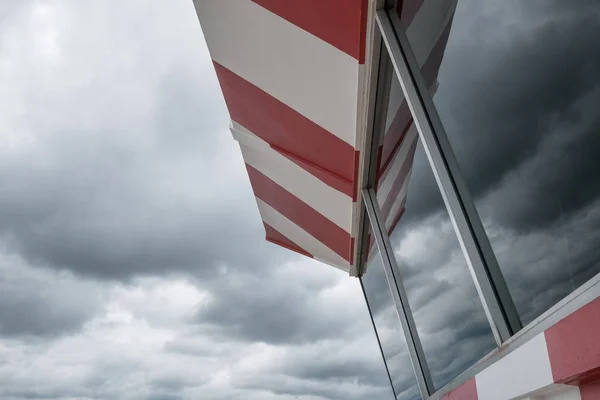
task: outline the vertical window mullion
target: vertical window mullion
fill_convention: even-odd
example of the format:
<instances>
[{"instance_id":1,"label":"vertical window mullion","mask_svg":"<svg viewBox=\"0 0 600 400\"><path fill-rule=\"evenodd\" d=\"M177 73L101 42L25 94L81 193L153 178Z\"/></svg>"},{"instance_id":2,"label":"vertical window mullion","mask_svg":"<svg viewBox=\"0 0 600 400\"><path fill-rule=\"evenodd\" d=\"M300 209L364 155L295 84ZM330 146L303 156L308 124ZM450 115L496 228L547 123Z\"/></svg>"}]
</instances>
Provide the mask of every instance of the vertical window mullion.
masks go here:
<instances>
[{"instance_id":1,"label":"vertical window mullion","mask_svg":"<svg viewBox=\"0 0 600 400\"><path fill-rule=\"evenodd\" d=\"M499 346L517 332L522 326L513 301L469 192L459 170L457 162L419 68L404 32L400 29L395 29L387 10L377 10L376 20L415 123L417 130L460 243L496 342ZM394 23L399 27L399 20L393 12Z\"/></svg>"},{"instance_id":2,"label":"vertical window mullion","mask_svg":"<svg viewBox=\"0 0 600 400\"><path fill-rule=\"evenodd\" d=\"M391 244L380 215L374 190L370 189L363 189L362 193L367 213L371 226L371 230L381 258L388 283L401 324L411 362L417 381L422 398L426 399L436 391L416 327L413 315L410 308L407 295L401 280Z\"/></svg>"}]
</instances>

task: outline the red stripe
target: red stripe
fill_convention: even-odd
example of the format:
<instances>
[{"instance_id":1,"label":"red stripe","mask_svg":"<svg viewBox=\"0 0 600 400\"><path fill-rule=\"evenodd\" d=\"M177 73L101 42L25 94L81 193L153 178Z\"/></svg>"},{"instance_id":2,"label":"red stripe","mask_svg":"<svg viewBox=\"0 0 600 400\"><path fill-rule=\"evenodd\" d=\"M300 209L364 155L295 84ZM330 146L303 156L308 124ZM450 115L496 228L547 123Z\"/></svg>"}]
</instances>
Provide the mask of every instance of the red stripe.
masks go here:
<instances>
[{"instance_id":1,"label":"red stripe","mask_svg":"<svg viewBox=\"0 0 600 400\"><path fill-rule=\"evenodd\" d=\"M350 145L278 100L214 61L215 68L232 119L268 143L274 148L304 168L310 173L339 190L351 196L355 177L355 149ZM348 187L344 189L344 183Z\"/></svg>"},{"instance_id":2,"label":"red stripe","mask_svg":"<svg viewBox=\"0 0 600 400\"><path fill-rule=\"evenodd\" d=\"M547 330L545 334L553 377L555 383L576 384L592 377L596 377L600 372L600 298L598 298L562 320Z\"/></svg>"},{"instance_id":3,"label":"red stripe","mask_svg":"<svg viewBox=\"0 0 600 400\"><path fill-rule=\"evenodd\" d=\"M246 164L246 168L256 197L260 199L266 203L321 242L326 246L349 262L352 258L352 239L349 233L296 197L250 165Z\"/></svg>"},{"instance_id":4,"label":"red stripe","mask_svg":"<svg viewBox=\"0 0 600 400\"><path fill-rule=\"evenodd\" d=\"M423 4L424 0L399 0L397 4L397 11L401 21L401 25L405 30L411 24L418 11Z\"/></svg>"},{"instance_id":5,"label":"red stripe","mask_svg":"<svg viewBox=\"0 0 600 400\"><path fill-rule=\"evenodd\" d=\"M442 400L478 400L477 388L475 378L473 377L456 389L446 395L442 397Z\"/></svg>"},{"instance_id":6,"label":"red stripe","mask_svg":"<svg viewBox=\"0 0 600 400\"><path fill-rule=\"evenodd\" d=\"M275 229L266 223L264 223L265 230L266 234L266 240L283 247L308 257L313 258L313 256Z\"/></svg>"},{"instance_id":7,"label":"red stripe","mask_svg":"<svg viewBox=\"0 0 600 400\"><path fill-rule=\"evenodd\" d=\"M600 377L597 378L599 379L594 382L590 382L580 386L581 400L596 400L600 399Z\"/></svg>"},{"instance_id":8,"label":"red stripe","mask_svg":"<svg viewBox=\"0 0 600 400\"><path fill-rule=\"evenodd\" d=\"M304 169L312 175L329 186L345 194L354 199L355 197L355 193L356 179L354 182L343 179L337 175L316 165L309 162L273 145L271 147ZM358 165L358 161L355 161L355 170Z\"/></svg>"},{"instance_id":9,"label":"red stripe","mask_svg":"<svg viewBox=\"0 0 600 400\"><path fill-rule=\"evenodd\" d=\"M363 63L365 55L366 31L368 8L368 0L252 0L257 4L261 6L298 27L314 35Z\"/></svg>"},{"instance_id":10,"label":"red stripe","mask_svg":"<svg viewBox=\"0 0 600 400\"><path fill-rule=\"evenodd\" d=\"M391 236L398 223L405 212L406 196L405 196L400 207L399 211L397 215L394 219L389 229L388 230L388 236Z\"/></svg>"},{"instance_id":11,"label":"red stripe","mask_svg":"<svg viewBox=\"0 0 600 400\"><path fill-rule=\"evenodd\" d=\"M410 145L410 147L406 158L402 161L403 163L401 168L393 184L389 194L384 200L383 204L381 207L381 214L384 221L388 218L392 207L398 196L406 180L413 162L416 146L418 141L418 137L415 137Z\"/></svg>"}]
</instances>

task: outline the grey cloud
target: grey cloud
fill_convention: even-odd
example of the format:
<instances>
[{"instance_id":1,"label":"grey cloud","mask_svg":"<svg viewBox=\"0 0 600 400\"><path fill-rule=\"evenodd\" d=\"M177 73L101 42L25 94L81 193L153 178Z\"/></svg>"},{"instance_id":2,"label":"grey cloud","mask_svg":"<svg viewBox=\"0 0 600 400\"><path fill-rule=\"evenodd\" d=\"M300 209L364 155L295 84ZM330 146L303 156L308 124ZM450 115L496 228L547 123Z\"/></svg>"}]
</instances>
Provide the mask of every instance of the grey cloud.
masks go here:
<instances>
[{"instance_id":1,"label":"grey cloud","mask_svg":"<svg viewBox=\"0 0 600 400\"><path fill-rule=\"evenodd\" d=\"M343 356L331 355L320 365L312 360L287 366L286 375L260 378L236 389L237 380L213 383L235 371L249 347L264 341L272 351L336 338L341 343L363 335L376 350L366 314L328 298L336 279L325 272L285 276L272 272L298 258L264 241L263 230L239 151L227 129L227 115L191 2L160 8L161 1L85 3L63 0L41 10L56 21L31 21L27 7L21 18L8 21L6 28L12 32L8 68L10 100L17 107L3 110L2 128L11 135L25 132L13 152L0 147L0 244L23 260L24 265L8 264L7 268L29 268L45 277L66 276L73 282L73 289L61 279L0 281L0 327L0 335L10 338L7 368L0 370L1 398L177 398L238 399L293 398L289 393L305 398L376 398L389 390L379 377L381 362L372 352L349 360L360 367L349 370ZM173 299L157 293L146 308L137 305L153 290L138 281L139 276L163 276L175 273L194 281L212 300L194 316L150 316L149 310ZM57 53L34 41L42 24L57 41ZM110 299L94 300L96 286L86 283L91 279L110 292ZM132 284L132 300L115 297L115 288ZM34 365L36 373L23 375L23 363ZM190 337L189 342L179 340L182 331ZM35 344L25 340L35 335Z\"/></svg>"},{"instance_id":2,"label":"grey cloud","mask_svg":"<svg viewBox=\"0 0 600 400\"><path fill-rule=\"evenodd\" d=\"M217 267L219 263L259 267L264 264L262 234L257 212L253 208L253 198L246 185L243 197L235 192L228 194L222 186L211 187L215 184L214 170L206 162L194 162L195 154L188 153L184 159L169 158L159 152L159 147L146 151L135 148L135 143L121 143L118 138L125 132L80 132L54 133L44 152L15 160L9 157L0 160L0 186L7 189L0 192L0 210L1 232L28 259L41 261L57 267L108 278L129 277L136 273L157 273L170 269L182 269L199 273ZM187 146L207 149L212 140L203 131L202 125L184 126L166 134L181 135L181 131L201 132ZM177 193L173 186L180 179L193 178L194 185ZM183 104L183 109L188 111L190 119L186 124L192 124L195 118L192 106ZM176 115L163 118L168 121L186 118ZM233 243L235 251L223 251ZM196 108L207 102L195 102ZM213 207L218 202L224 207ZM201 87L191 87L201 92Z\"/></svg>"},{"instance_id":3,"label":"grey cloud","mask_svg":"<svg viewBox=\"0 0 600 400\"><path fill-rule=\"evenodd\" d=\"M306 381L288 377L284 375L274 374L268 377L255 377L250 381L241 380L239 387L246 389L260 389L269 388L268 390L276 395L301 396L313 396L322 399L342 400L345 399L361 399L366 397L373 398L385 398L391 395L388 387L360 387L350 382L345 382L343 385L338 382L330 383L324 382L320 380Z\"/></svg>"},{"instance_id":4,"label":"grey cloud","mask_svg":"<svg viewBox=\"0 0 600 400\"><path fill-rule=\"evenodd\" d=\"M302 365L298 366L298 370L293 372L293 376L304 379L315 380L328 380L338 382L349 380L355 381L361 384L367 384L384 387L389 384L384 371L380 368L373 368L369 365L350 363L344 361L328 360L324 360L316 359L312 365Z\"/></svg>"},{"instance_id":5,"label":"grey cloud","mask_svg":"<svg viewBox=\"0 0 600 400\"><path fill-rule=\"evenodd\" d=\"M0 255L0 336L9 337L54 337L79 330L83 324L93 317L101 310L104 296L104 288L91 282L78 282L70 273L57 273L53 271L28 267L19 258ZM74 297L79 300L74 302Z\"/></svg>"},{"instance_id":6,"label":"grey cloud","mask_svg":"<svg viewBox=\"0 0 600 400\"><path fill-rule=\"evenodd\" d=\"M595 39L600 33L599 6L590 4L586 10L573 3L552 8L546 2L494 5L487 3L476 6L464 0L459 6L439 78L440 85L435 101L470 189L478 201L497 188L512 174L520 175L520 168L532 160L544 163L546 168L536 170L534 175L514 184L511 189L514 197L542 200L550 193L567 193L564 208L576 210L595 198L600 191L594 178L599 170L597 162L599 148L596 115L586 104L595 104L599 101L594 89L600 81L600 58ZM512 211L527 218L505 218L500 221L518 229L528 229L550 224L558 218L558 211L544 204L539 207L522 202L511 202ZM443 206L435 182L426 176L430 172L415 168L413 196L419 199L410 205L421 215L428 214ZM562 136L562 142L571 143L572 150L544 145L551 134ZM555 154L560 154L560 169L550 167L556 160ZM425 169L425 158L414 162ZM526 188L533 178L538 186ZM520 14L529 16L526 22ZM561 132L556 132L556 126L561 126ZM585 153L577 152L584 147Z\"/></svg>"},{"instance_id":7,"label":"grey cloud","mask_svg":"<svg viewBox=\"0 0 600 400\"><path fill-rule=\"evenodd\" d=\"M236 276L226 276L220 284L213 283L212 287L217 297L199 310L197 316L197 323L206 326L231 337L235 337L241 340L260 341L273 344L294 343L304 343L317 340L345 335L350 326L345 313L331 309L323 309L319 295L322 289L308 290L297 282L278 279L275 274L263 274L259 276L240 274Z\"/></svg>"},{"instance_id":8,"label":"grey cloud","mask_svg":"<svg viewBox=\"0 0 600 400\"><path fill-rule=\"evenodd\" d=\"M275 398L348 399L392 397L373 342L356 345L354 339L372 332L366 314L320 299L335 279L313 279L306 270L302 279L275 272L293 257L264 241L260 221L239 152L227 133L227 117L191 2L166 15L156 2L97 3L87 14L68 14L73 22L90 21L90 14L107 15L108 28L70 26L87 44L64 49L70 63L81 67L59 72L72 75L85 70L92 78L81 88L49 68L44 71L61 84L47 89L45 79L27 76L33 83L26 90L27 119L14 118L14 131L40 134L35 145L0 155L0 241L12 252L18 252L40 277L0 278L0 334L10 338L10 349L24 348L21 360L29 360L27 353L44 354L57 336L78 330L106 304L91 297L99 289L86 278L135 281L134 277L183 271L213 298L180 326L168 319L181 331L152 351L81 359L94 367L82 378L64 379L52 373L26 380L0 375L2 398L66 398L70 397L254 399ZM599 147L590 133L599 127L587 107L598 100L590 82L598 77L593 34L579 30L596 4L588 1L586 11L580 13L556 0L550 13L536 13L532 31L512 30L511 36L500 32L507 20L488 15L490 3L461 2L442 72L436 102L483 215L501 232L493 241L525 322L589 277L600 261L588 243L597 243L598 209L592 201L598 192L593 159ZM399 253L400 267L436 384L441 385L484 354L490 346L490 333L432 177L420 148L417 156L405 215L393 239L395 244L421 228L430 228L425 250L417 257ZM388 330L389 350L396 358L394 381L402 399L416 398L416 388L385 279L373 269L365 276L376 321ZM240 373L236 364L257 341L284 359L275 361L265 353L265 371ZM232 381L211 389L209 382L216 359L231 364ZM563 168L584 177L580 184L557 175L538 173L553 166L559 159ZM549 193L572 193L572 198L562 198L563 222ZM306 360L298 356L312 343L322 344L323 351ZM158 330L167 328L139 312L132 315ZM42 338L40 348L24 342L25 335ZM566 236L569 258L557 256ZM540 2L518 8L529 12L550 2ZM521 197L545 197L545 202L523 202ZM515 192L515 175L528 184ZM542 35L554 39L545 47L537 41ZM65 2L60 4L87 9L83 2ZM91 38L99 39L93 51L86 51ZM470 70L461 63L478 55ZM474 24L466 23L475 11L481 14ZM539 279L540 274L554 274L552 281ZM206 367L210 372L197 373L190 367ZM94 54L107 52L111 57L94 59ZM9 262L7 268L29 268ZM346 354L356 346L358 355Z\"/></svg>"},{"instance_id":9,"label":"grey cloud","mask_svg":"<svg viewBox=\"0 0 600 400\"><path fill-rule=\"evenodd\" d=\"M154 90L158 99L153 110L156 122L148 128L141 122L133 127L127 116L116 122L114 116L105 117L112 109L110 104L84 106L87 115L67 117L63 127L59 123L47 124L45 110L32 109L28 124L39 136L37 145L0 159L0 235L28 260L93 276L112 279L126 279L136 274L156 274L171 270L186 270L200 275L213 274L220 264L257 269L268 264L260 221L238 151L227 130L227 116L214 74L175 64L163 74L152 76L158 83L148 82L149 90ZM92 79L80 90L82 97L99 87L101 83ZM61 96L73 97L72 93L56 92L52 101L60 106ZM237 181L224 184L222 169ZM119 83L110 84L113 96ZM145 66L140 64L134 67L141 73ZM98 123L92 128L86 118ZM201 38L199 26L193 32ZM35 101L45 102L44 95ZM235 157L234 165L228 160Z\"/></svg>"}]
</instances>

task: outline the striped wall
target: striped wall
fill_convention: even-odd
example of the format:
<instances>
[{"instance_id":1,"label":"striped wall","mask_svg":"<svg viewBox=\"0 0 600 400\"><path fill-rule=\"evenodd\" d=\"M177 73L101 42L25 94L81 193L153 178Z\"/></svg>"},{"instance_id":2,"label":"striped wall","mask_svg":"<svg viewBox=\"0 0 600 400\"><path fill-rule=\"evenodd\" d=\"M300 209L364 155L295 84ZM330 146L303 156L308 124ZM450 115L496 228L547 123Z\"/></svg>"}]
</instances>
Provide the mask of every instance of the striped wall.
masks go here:
<instances>
[{"instance_id":1,"label":"striped wall","mask_svg":"<svg viewBox=\"0 0 600 400\"><path fill-rule=\"evenodd\" d=\"M441 399L447 400L505 400L518 399L541 400L600 400L600 297L592 301L479 373L460 387Z\"/></svg>"}]
</instances>

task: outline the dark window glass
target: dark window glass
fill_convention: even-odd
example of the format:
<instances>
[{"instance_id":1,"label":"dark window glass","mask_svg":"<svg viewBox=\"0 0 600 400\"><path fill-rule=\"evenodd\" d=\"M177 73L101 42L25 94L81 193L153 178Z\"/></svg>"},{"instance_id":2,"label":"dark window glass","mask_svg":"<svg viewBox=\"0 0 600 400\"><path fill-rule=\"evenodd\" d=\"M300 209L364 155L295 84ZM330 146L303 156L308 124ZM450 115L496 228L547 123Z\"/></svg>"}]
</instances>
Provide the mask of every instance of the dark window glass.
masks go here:
<instances>
[{"instance_id":1,"label":"dark window glass","mask_svg":"<svg viewBox=\"0 0 600 400\"><path fill-rule=\"evenodd\" d=\"M417 385L400 322L387 281L381 258L376 246L372 244L368 261L368 271L361 279L369 308L372 315L378 337L391 378L393 388L398 400L407 400L420 399Z\"/></svg>"},{"instance_id":2,"label":"dark window glass","mask_svg":"<svg viewBox=\"0 0 600 400\"><path fill-rule=\"evenodd\" d=\"M381 105L386 114L379 116L385 128L377 141L378 149L378 160L375 184L379 209L392 245L399 270L414 316L417 328L436 389L440 388L494 348L495 343L461 248L418 136L396 75L388 67L382 78L385 83L380 90L388 89L389 93L383 98ZM383 63L390 63L388 56L383 54Z\"/></svg>"},{"instance_id":3,"label":"dark window glass","mask_svg":"<svg viewBox=\"0 0 600 400\"><path fill-rule=\"evenodd\" d=\"M452 23L448 22L454 11L454 2L425 1L404 1L401 19L412 47L420 61L430 59L434 69L438 59L442 61L438 77L439 84L434 100L499 262L524 324L531 321L600 271L600 73L600 1L539 0L523 1L459 0ZM444 209L440 202L430 201L422 205L422 215L432 216ZM426 190L430 198L438 197L436 185L428 184ZM425 79L436 87L432 74L424 67Z\"/></svg>"}]
</instances>

